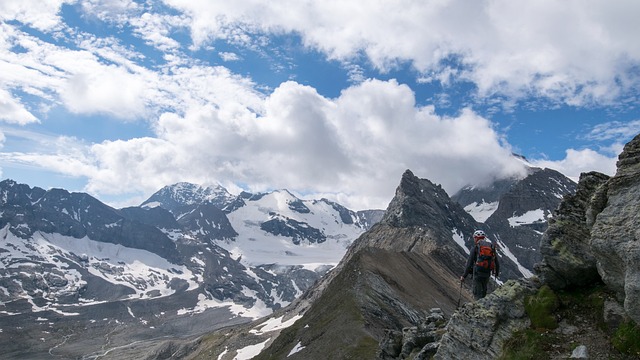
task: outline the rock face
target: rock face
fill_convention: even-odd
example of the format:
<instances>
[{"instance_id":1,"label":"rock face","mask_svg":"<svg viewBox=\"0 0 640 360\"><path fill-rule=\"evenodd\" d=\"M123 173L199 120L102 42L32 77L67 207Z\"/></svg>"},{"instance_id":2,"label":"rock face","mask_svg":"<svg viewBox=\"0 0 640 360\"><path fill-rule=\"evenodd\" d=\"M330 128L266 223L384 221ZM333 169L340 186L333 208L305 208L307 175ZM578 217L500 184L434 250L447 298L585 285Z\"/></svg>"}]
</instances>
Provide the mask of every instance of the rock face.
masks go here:
<instances>
[{"instance_id":1,"label":"rock face","mask_svg":"<svg viewBox=\"0 0 640 360\"><path fill-rule=\"evenodd\" d=\"M600 280L596 265L596 260L592 253L590 243L591 226L587 220L587 213L592 209L591 200L596 190L608 180L609 176L596 172L582 173L575 195L567 195L549 222L549 227L542 237L540 248L543 259L541 263L536 266L536 271L542 280L555 290L575 286L584 286Z\"/></svg>"},{"instance_id":2,"label":"rock face","mask_svg":"<svg viewBox=\"0 0 640 360\"><path fill-rule=\"evenodd\" d=\"M526 297L535 293L537 288L534 282L529 280L510 280L488 296L478 301L466 304L453 315L446 328L447 332L443 336L439 347L433 359L447 360L452 359L474 359L485 360L496 359L501 355L504 343L511 337L514 332L530 326L530 321L525 311L524 302Z\"/></svg>"},{"instance_id":3,"label":"rock face","mask_svg":"<svg viewBox=\"0 0 640 360\"><path fill-rule=\"evenodd\" d=\"M577 193L573 196L567 197L560 207L541 243L541 250L544 258L536 269L542 280L554 289L576 286L582 286L601 280L616 293L619 301L624 303L625 312L636 322L640 322L640 134L624 147L617 163L617 174L613 177L593 172L581 175Z\"/></svg>"},{"instance_id":4,"label":"rock face","mask_svg":"<svg viewBox=\"0 0 640 360\"><path fill-rule=\"evenodd\" d=\"M415 360L431 359L437 350L441 340L444 328L447 322L445 315L440 308L432 308L427 318L418 325L404 328L400 331L396 330L387 330L383 339L380 343L376 358L383 360L390 360L400 358L411 358Z\"/></svg>"},{"instance_id":5,"label":"rock face","mask_svg":"<svg viewBox=\"0 0 640 360\"><path fill-rule=\"evenodd\" d=\"M462 239L462 234L472 234L475 229L483 229L488 235L490 239L499 239L500 235L491 229L480 224L457 203L450 198L442 188L426 179L419 179L408 169L403 175L394 197L390 203L380 223L395 228L410 229L413 233L409 237L414 241L392 241L393 237L371 234L367 237L367 241L356 241L351 252L357 251L359 247L374 247L397 251L409 251L428 254L432 253L450 260L446 263L454 263L459 260L452 260L452 254L462 258L465 263L469 248L473 247L473 242L470 238ZM500 256L501 279L513 279L522 277L521 266L513 262L514 258L506 256ZM507 248L505 244L498 242L501 253L505 252ZM460 236L459 243L452 241L452 234Z\"/></svg>"},{"instance_id":6,"label":"rock face","mask_svg":"<svg viewBox=\"0 0 640 360\"><path fill-rule=\"evenodd\" d=\"M607 182L606 193L607 202L605 208L596 215L591 234L591 242L599 273L603 280L611 289L615 291L620 301L624 301L624 308L627 313L636 323L640 323L640 134L624 147L623 151L619 156L616 175Z\"/></svg>"}]
</instances>

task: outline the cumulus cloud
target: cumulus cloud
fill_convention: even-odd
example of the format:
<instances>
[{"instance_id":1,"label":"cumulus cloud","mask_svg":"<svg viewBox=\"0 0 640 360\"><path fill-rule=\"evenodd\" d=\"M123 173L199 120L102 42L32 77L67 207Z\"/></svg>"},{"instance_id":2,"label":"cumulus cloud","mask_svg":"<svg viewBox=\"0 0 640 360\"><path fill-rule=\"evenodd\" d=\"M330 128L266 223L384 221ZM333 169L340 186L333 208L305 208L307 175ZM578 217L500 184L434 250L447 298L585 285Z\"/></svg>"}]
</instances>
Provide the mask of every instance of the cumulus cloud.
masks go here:
<instances>
[{"instance_id":1,"label":"cumulus cloud","mask_svg":"<svg viewBox=\"0 0 640 360\"><path fill-rule=\"evenodd\" d=\"M464 185L484 183L496 177L515 176L523 172L522 165L511 157L511 153L489 121L468 109L453 117L442 117L435 114L432 107L416 107L414 93L406 86L393 81L369 80L346 89L337 99L324 98L315 89L293 82L284 83L265 99L262 113L258 114L238 104L234 107L220 108L209 105L193 107L183 116L173 113L166 113L159 117L155 129L157 137L103 142L87 146L85 151L72 152L67 150L58 152L59 159L75 159L64 166L49 155L41 159L34 154L20 154L21 161L30 161L63 173L88 176L87 190L93 193L111 194L137 191L150 193L165 185L179 181L210 183L244 184L252 191L263 191L275 188L285 188L307 196L327 196L355 209L386 207L404 170L411 169L417 175L441 184L451 194Z\"/></svg>"},{"instance_id":2,"label":"cumulus cloud","mask_svg":"<svg viewBox=\"0 0 640 360\"><path fill-rule=\"evenodd\" d=\"M219 55L223 61L228 62L233 61L237 61L241 59L238 54L231 52L220 52Z\"/></svg>"}]
</instances>

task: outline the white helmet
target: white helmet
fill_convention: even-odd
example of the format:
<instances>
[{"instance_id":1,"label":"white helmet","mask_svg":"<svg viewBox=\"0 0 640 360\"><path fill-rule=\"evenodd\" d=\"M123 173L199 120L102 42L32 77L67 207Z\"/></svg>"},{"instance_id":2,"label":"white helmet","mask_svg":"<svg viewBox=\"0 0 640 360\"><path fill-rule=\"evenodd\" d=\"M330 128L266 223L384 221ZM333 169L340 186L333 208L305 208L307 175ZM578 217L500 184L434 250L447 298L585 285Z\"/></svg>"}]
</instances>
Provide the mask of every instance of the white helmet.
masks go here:
<instances>
[{"instance_id":1,"label":"white helmet","mask_svg":"<svg viewBox=\"0 0 640 360\"><path fill-rule=\"evenodd\" d=\"M483 230L477 230L473 233L473 237L476 238L485 238L486 236Z\"/></svg>"}]
</instances>

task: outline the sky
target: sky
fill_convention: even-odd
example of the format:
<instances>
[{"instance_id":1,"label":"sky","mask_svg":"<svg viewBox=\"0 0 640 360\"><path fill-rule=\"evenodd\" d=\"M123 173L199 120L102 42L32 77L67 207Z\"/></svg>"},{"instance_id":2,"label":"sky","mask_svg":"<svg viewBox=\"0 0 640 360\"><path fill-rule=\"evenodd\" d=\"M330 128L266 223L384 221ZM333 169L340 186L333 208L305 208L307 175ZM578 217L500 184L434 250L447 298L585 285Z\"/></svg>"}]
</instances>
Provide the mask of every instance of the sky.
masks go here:
<instances>
[{"instance_id":1,"label":"sky","mask_svg":"<svg viewBox=\"0 0 640 360\"><path fill-rule=\"evenodd\" d=\"M1 0L0 13L0 178L45 188L59 188L88 193L116 208L138 205L162 187L183 181L204 185L222 185L233 193L287 189L303 199L329 198L354 210L385 209L406 169L441 186L451 195L466 185L484 186L494 179L522 175L525 167L511 155L524 155L532 165L555 169L575 180L586 170L615 175L617 157L625 144L640 132L640 21L640 2L633 0L536 0L521 2L506 0L314 0L155 1L111 0Z\"/></svg>"}]
</instances>

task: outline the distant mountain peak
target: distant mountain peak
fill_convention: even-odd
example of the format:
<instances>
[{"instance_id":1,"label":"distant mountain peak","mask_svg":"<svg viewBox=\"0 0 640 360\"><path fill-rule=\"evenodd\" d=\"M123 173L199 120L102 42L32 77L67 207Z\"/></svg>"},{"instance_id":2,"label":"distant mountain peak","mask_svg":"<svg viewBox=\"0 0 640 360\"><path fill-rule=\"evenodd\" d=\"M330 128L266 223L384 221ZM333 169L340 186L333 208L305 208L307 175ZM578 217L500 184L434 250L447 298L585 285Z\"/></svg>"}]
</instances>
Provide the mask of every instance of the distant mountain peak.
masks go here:
<instances>
[{"instance_id":1,"label":"distant mountain peak","mask_svg":"<svg viewBox=\"0 0 640 360\"><path fill-rule=\"evenodd\" d=\"M185 208L204 203L211 203L221 208L233 202L236 197L229 193L222 185L206 186L185 182L179 182L172 185L165 186L154 194L140 205L142 207L153 207L160 206L174 213L181 211Z\"/></svg>"},{"instance_id":2,"label":"distant mountain peak","mask_svg":"<svg viewBox=\"0 0 640 360\"><path fill-rule=\"evenodd\" d=\"M531 165L527 158L524 156L520 154L512 153L512 156L522 161L526 164L530 166Z\"/></svg>"},{"instance_id":3,"label":"distant mountain peak","mask_svg":"<svg viewBox=\"0 0 640 360\"><path fill-rule=\"evenodd\" d=\"M450 203L449 197L441 186L437 185L426 179L421 179L415 176L410 170L406 170L403 174L399 185L396 190L395 196L390 203L381 221L398 227L421 226L428 219L440 211L436 210L447 206L446 203Z\"/></svg>"}]
</instances>

